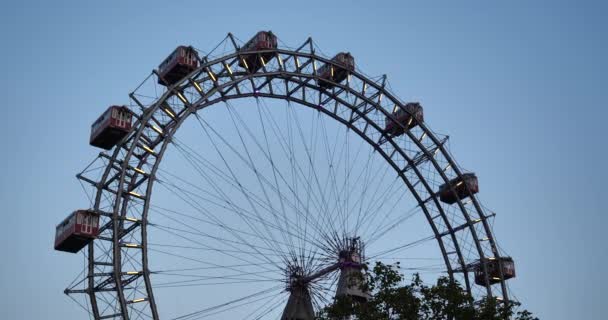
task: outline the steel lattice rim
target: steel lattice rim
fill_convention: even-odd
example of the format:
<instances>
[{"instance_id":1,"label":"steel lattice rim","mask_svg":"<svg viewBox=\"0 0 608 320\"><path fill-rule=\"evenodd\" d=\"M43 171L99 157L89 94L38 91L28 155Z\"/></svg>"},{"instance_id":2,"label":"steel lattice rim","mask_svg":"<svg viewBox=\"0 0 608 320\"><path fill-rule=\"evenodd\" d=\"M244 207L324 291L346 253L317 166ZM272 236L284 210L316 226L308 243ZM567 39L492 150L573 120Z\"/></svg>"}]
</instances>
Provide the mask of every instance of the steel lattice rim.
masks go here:
<instances>
[{"instance_id":1,"label":"steel lattice rim","mask_svg":"<svg viewBox=\"0 0 608 320\"><path fill-rule=\"evenodd\" d=\"M112 239L101 239L112 242L111 261L96 261L96 249L94 243L88 246L88 284L86 290L71 290L88 294L94 319L115 316L129 319L128 304L147 302L149 313L155 320L159 318L148 268L147 239L147 219L156 171L173 136L188 117L205 108L224 101L247 98L273 98L291 102L317 110L351 129L377 151L392 166L419 203L436 238L450 277L457 273L463 272L467 290L471 292L468 264L460 250L456 232L469 231L475 243L478 258L501 257L485 213L476 197L472 196L469 203L458 200L457 205L466 223L452 226L436 193L418 170L412 155L400 147L400 142L384 134L382 124L369 118L369 114L374 113L394 119L390 109L405 106L385 86L356 71L351 73L347 82L337 83L334 89L328 91L317 86L316 64L333 63L329 59L315 54L313 47L305 45L296 50L277 49L273 50L282 62L268 65L254 73L232 71L230 67L238 63L239 51L208 61L204 61L198 69L171 87L150 107L146 107L131 93L130 98L143 109L130 134L115 149L112 155L101 154L108 164L102 177L98 181L79 175L80 179L93 184L97 190L94 205L95 211L104 212L101 201L113 201L113 211L105 211L107 222L104 228L112 233ZM418 126L423 135L418 136L406 129L406 138L416 146L425 161L429 161L445 182L463 174L446 149L443 142L422 121ZM99 308L99 292L110 292L116 296L114 314L107 314ZM143 281L146 296L128 300L122 289L134 281ZM128 257L127 250L140 250L141 270L123 270L123 258ZM260 79L266 81L260 87L252 85L249 92L236 92L244 89L239 84ZM181 111L170 108L166 101L177 97L183 102ZM282 94L272 89L272 81L285 83L286 92ZM396 158L409 165L417 180L405 173ZM506 283L502 280L499 287L504 300L509 298ZM139 241L125 242L126 235L139 233ZM449 177L440 163L439 157L454 171ZM492 285L486 285L487 296L497 296ZM353 105L344 96L350 96L366 104ZM316 101L306 99L306 92L316 93ZM258 55L269 51L247 52ZM295 96L302 91L304 99ZM109 185L118 183L114 191ZM435 223L439 217L443 227ZM290 93L290 84L297 88ZM99 269L111 270L104 274ZM199 99L189 99L197 94ZM487 271L485 262L482 266Z\"/></svg>"}]
</instances>

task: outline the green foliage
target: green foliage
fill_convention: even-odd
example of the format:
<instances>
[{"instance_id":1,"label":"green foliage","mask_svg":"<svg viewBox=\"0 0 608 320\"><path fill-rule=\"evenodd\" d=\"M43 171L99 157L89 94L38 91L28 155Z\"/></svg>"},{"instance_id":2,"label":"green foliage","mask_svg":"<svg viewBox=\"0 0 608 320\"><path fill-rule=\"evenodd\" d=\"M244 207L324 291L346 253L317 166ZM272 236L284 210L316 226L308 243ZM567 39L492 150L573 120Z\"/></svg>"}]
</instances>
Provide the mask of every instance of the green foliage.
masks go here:
<instances>
[{"instance_id":1,"label":"green foliage","mask_svg":"<svg viewBox=\"0 0 608 320\"><path fill-rule=\"evenodd\" d=\"M539 320L526 310L516 312L517 303L506 304L490 298L474 303L473 299L460 284L445 277L439 278L436 284L431 286L425 285L416 273L410 283L404 284L404 277L399 271L399 264L387 265L377 262L373 269L362 274L360 279L353 279L352 283L358 283L363 290L372 293L372 297L369 301L361 303L349 297L339 297L331 304L319 312L317 320L344 320L348 319L369 320L444 320L448 319L463 320L503 320L507 319L522 320Z\"/></svg>"}]
</instances>

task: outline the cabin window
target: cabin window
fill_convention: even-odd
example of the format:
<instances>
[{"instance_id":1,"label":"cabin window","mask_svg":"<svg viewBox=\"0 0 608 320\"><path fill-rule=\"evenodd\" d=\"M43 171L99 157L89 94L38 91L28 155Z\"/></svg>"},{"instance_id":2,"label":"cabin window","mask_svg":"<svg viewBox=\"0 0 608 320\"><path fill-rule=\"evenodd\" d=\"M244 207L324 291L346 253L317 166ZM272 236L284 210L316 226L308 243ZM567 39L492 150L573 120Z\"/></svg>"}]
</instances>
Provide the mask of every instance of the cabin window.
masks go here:
<instances>
[{"instance_id":1,"label":"cabin window","mask_svg":"<svg viewBox=\"0 0 608 320\"><path fill-rule=\"evenodd\" d=\"M270 38L267 33L263 32L259 34L258 38L259 46L264 49L271 47L269 42Z\"/></svg>"},{"instance_id":2,"label":"cabin window","mask_svg":"<svg viewBox=\"0 0 608 320\"><path fill-rule=\"evenodd\" d=\"M70 219L65 219L58 227L57 225L56 236L60 236L65 230L68 224L69 220Z\"/></svg>"},{"instance_id":3,"label":"cabin window","mask_svg":"<svg viewBox=\"0 0 608 320\"><path fill-rule=\"evenodd\" d=\"M122 111L120 110L116 110L116 112L114 118L117 124L117 126L121 127L123 124L122 115Z\"/></svg>"},{"instance_id":4,"label":"cabin window","mask_svg":"<svg viewBox=\"0 0 608 320\"><path fill-rule=\"evenodd\" d=\"M96 129L101 123L103 123L108 116L109 111L107 111L103 113L93 125Z\"/></svg>"},{"instance_id":5,"label":"cabin window","mask_svg":"<svg viewBox=\"0 0 608 320\"><path fill-rule=\"evenodd\" d=\"M117 127L118 126L122 126L121 116L121 112L120 109L115 108L113 114L113 118L115 119Z\"/></svg>"},{"instance_id":6,"label":"cabin window","mask_svg":"<svg viewBox=\"0 0 608 320\"><path fill-rule=\"evenodd\" d=\"M91 231L90 220L90 216L91 215L87 214L83 217L83 224L82 231L86 233L90 233Z\"/></svg>"},{"instance_id":7,"label":"cabin window","mask_svg":"<svg viewBox=\"0 0 608 320\"><path fill-rule=\"evenodd\" d=\"M185 59L185 63L189 65L192 64L193 60L192 55L192 50L187 50L185 56L184 54Z\"/></svg>"},{"instance_id":8,"label":"cabin window","mask_svg":"<svg viewBox=\"0 0 608 320\"><path fill-rule=\"evenodd\" d=\"M116 116L114 118L118 127L122 126L121 113L121 111L119 110L116 111Z\"/></svg>"}]
</instances>

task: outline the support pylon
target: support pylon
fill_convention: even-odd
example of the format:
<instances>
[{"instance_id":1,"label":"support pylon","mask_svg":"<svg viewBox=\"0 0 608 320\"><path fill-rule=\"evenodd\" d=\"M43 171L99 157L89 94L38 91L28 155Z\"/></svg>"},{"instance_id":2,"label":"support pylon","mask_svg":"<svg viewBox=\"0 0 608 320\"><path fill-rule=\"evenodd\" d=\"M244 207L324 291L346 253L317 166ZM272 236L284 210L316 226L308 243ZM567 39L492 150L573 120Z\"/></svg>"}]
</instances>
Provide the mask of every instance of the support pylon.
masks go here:
<instances>
[{"instance_id":1,"label":"support pylon","mask_svg":"<svg viewBox=\"0 0 608 320\"><path fill-rule=\"evenodd\" d=\"M282 315L281 320L314 320L314 309L312 303L311 297L308 289L305 284L300 284L296 283L290 287L290 296L287 303Z\"/></svg>"},{"instance_id":2,"label":"support pylon","mask_svg":"<svg viewBox=\"0 0 608 320\"><path fill-rule=\"evenodd\" d=\"M336 293L336 297L345 296L350 296L353 300L361 302L366 302L370 299L371 295L362 288L363 275L362 271L363 267L361 256L362 254L360 244L357 239L353 239L350 249L340 252L340 276L337 287Z\"/></svg>"}]
</instances>

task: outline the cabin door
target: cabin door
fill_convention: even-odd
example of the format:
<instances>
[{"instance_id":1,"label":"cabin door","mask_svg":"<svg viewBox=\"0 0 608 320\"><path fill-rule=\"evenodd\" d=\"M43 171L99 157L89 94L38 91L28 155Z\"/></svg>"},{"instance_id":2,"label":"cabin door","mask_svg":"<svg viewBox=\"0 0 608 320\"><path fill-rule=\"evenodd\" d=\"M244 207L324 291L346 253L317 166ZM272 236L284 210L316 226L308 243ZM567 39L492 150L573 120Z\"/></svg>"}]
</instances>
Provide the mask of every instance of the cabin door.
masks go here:
<instances>
[{"instance_id":1,"label":"cabin door","mask_svg":"<svg viewBox=\"0 0 608 320\"><path fill-rule=\"evenodd\" d=\"M192 65L192 54L191 50L185 50L184 59L185 57L185 64L189 66Z\"/></svg>"},{"instance_id":2,"label":"cabin door","mask_svg":"<svg viewBox=\"0 0 608 320\"><path fill-rule=\"evenodd\" d=\"M123 110L124 109L120 109L117 111L117 115L118 125L120 128L125 128L127 123L128 118L127 117L128 113Z\"/></svg>"},{"instance_id":3,"label":"cabin door","mask_svg":"<svg viewBox=\"0 0 608 320\"><path fill-rule=\"evenodd\" d=\"M84 233L91 234L92 232L92 225L91 216L89 215L84 215L83 219L82 232Z\"/></svg>"},{"instance_id":4,"label":"cabin door","mask_svg":"<svg viewBox=\"0 0 608 320\"><path fill-rule=\"evenodd\" d=\"M122 111L119 111L120 126L121 128L125 128L126 126L126 112Z\"/></svg>"},{"instance_id":5,"label":"cabin door","mask_svg":"<svg viewBox=\"0 0 608 320\"><path fill-rule=\"evenodd\" d=\"M112 121L110 122L114 123L115 126L119 127L120 125L120 120L118 116L118 112L116 108L113 107L112 109L111 116Z\"/></svg>"}]
</instances>

